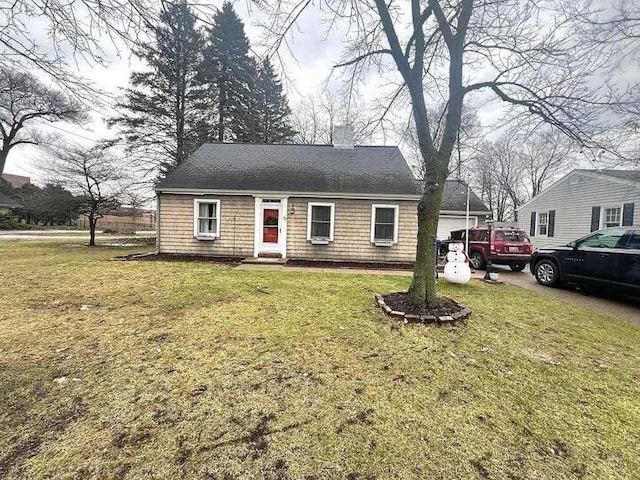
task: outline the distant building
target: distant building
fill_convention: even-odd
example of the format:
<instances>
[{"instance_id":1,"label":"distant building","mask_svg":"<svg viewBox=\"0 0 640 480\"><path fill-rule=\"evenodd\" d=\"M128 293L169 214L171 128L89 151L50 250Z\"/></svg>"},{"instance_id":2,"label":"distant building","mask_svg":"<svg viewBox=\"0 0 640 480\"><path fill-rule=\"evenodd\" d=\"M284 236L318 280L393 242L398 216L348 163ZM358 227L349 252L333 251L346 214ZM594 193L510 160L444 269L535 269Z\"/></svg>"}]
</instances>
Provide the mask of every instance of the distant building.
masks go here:
<instances>
[{"instance_id":1,"label":"distant building","mask_svg":"<svg viewBox=\"0 0 640 480\"><path fill-rule=\"evenodd\" d=\"M113 230L119 232L152 231L156 229L156 210L125 207L121 207L115 212L98 219L97 228L100 230ZM77 226L85 228L89 228L89 221L86 216L82 215L73 223Z\"/></svg>"},{"instance_id":2,"label":"distant building","mask_svg":"<svg viewBox=\"0 0 640 480\"><path fill-rule=\"evenodd\" d=\"M0 177L14 188L20 188L30 184L30 177L26 176L16 175L15 174L1 173Z\"/></svg>"}]
</instances>

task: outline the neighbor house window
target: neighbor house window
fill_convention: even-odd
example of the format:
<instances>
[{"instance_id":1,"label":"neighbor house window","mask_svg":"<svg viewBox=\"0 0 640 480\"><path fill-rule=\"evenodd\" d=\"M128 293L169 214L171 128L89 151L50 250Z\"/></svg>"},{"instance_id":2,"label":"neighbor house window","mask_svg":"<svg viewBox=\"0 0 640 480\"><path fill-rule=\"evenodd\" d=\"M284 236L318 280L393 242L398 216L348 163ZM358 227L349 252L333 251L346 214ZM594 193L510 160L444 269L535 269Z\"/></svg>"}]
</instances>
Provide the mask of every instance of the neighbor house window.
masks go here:
<instances>
[{"instance_id":1,"label":"neighbor house window","mask_svg":"<svg viewBox=\"0 0 640 480\"><path fill-rule=\"evenodd\" d=\"M335 205L332 203L308 203L308 210L307 239L313 243L327 243L334 240Z\"/></svg>"},{"instance_id":2,"label":"neighbor house window","mask_svg":"<svg viewBox=\"0 0 640 480\"><path fill-rule=\"evenodd\" d=\"M621 225L621 210L620 206L615 208L604 208L604 228L616 227Z\"/></svg>"},{"instance_id":3,"label":"neighbor house window","mask_svg":"<svg viewBox=\"0 0 640 480\"><path fill-rule=\"evenodd\" d=\"M377 205L372 205L371 236L371 242L377 245L390 245L398 242L398 231L399 209L399 205Z\"/></svg>"},{"instance_id":4,"label":"neighbor house window","mask_svg":"<svg viewBox=\"0 0 640 480\"><path fill-rule=\"evenodd\" d=\"M194 236L201 238L216 238L220 236L220 200L194 200Z\"/></svg>"},{"instance_id":5,"label":"neighbor house window","mask_svg":"<svg viewBox=\"0 0 640 480\"><path fill-rule=\"evenodd\" d=\"M548 231L548 212L543 212L545 213L539 213L538 216L538 235L541 236L546 236Z\"/></svg>"}]
</instances>

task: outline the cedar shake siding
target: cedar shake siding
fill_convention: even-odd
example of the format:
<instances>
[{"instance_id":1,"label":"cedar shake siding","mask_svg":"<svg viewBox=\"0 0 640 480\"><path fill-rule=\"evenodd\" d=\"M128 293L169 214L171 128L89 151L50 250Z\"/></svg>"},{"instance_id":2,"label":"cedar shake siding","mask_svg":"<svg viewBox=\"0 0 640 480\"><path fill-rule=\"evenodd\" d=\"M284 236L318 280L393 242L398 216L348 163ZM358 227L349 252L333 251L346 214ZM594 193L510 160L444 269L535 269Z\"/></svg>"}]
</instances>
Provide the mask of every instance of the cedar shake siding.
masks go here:
<instances>
[{"instance_id":1,"label":"cedar shake siding","mask_svg":"<svg viewBox=\"0 0 640 480\"><path fill-rule=\"evenodd\" d=\"M416 201L330 199L289 197L287 211L287 257L293 259L325 261L399 263L413 262L415 258L417 229ZM158 219L159 223L158 253L232 257L251 257L254 253L255 203L253 195L186 195L161 193L159 197ZM371 243L371 217L373 204L399 205L398 243L391 246L376 246ZM313 245L307 238L308 234L307 217L309 203L334 203L335 210L334 240L327 245ZM194 237L194 200L220 200L220 236L214 240L199 240Z\"/></svg>"},{"instance_id":2,"label":"cedar shake siding","mask_svg":"<svg viewBox=\"0 0 640 480\"><path fill-rule=\"evenodd\" d=\"M289 197L289 211L296 211L293 215L288 215L287 257L295 259L326 261L396 263L413 262L415 258L417 237L417 202L412 201L331 199L301 198ZM376 246L371 243L371 222L372 208L374 204L399 205L398 243L388 247ZM315 245L307 240L307 219L309 203L334 203L335 210L334 240L327 245Z\"/></svg>"},{"instance_id":3,"label":"cedar shake siding","mask_svg":"<svg viewBox=\"0 0 640 480\"><path fill-rule=\"evenodd\" d=\"M574 170L517 210L519 227L529 232L534 245L539 248L547 246L562 245L588 234L592 231L605 227L605 209L620 208L620 220L623 225L640 225L640 180L635 179L640 176L637 172L584 170ZM540 213L547 222L546 233L540 227Z\"/></svg>"},{"instance_id":4,"label":"cedar shake siding","mask_svg":"<svg viewBox=\"0 0 640 480\"><path fill-rule=\"evenodd\" d=\"M185 195L159 194L158 221L159 225L158 246L159 253L212 256L231 257L252 257L253 251L255 214L254 216L254 198L248 195L243 196ZM214 240L199 240L194 237L194 202L196 200L220 200L220 236Z\"/></svg>"}]
</instances>

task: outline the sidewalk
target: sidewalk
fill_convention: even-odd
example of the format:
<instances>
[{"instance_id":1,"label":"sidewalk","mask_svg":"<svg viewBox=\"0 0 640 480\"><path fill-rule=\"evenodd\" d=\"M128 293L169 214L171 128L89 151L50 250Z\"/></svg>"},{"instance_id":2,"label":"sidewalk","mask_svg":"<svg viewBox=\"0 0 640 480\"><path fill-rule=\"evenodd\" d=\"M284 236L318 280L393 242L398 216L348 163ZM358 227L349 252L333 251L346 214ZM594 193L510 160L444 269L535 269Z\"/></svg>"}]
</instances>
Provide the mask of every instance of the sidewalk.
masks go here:
<instances>
[{"instance_id":1,"label":"sidewalk","mask_svg":"<svg viewBox=\"0 0 640 480\"><path fill-rule=\"evenodd\" d=\"M262 270L269 271L292 272L323 273L329 273L371 275L381 275L404 276L409 277L413 275L413 270L377 269L356 268L352 267L346 268L330 267L317 267L295 266L289 266L278 264L241 264L234 268L237 270ZM472 271L472 278L476 278L480 279L484 277L484 272ZM439 277L443 277L442 272Z\"/></svg>"}]
</instances>

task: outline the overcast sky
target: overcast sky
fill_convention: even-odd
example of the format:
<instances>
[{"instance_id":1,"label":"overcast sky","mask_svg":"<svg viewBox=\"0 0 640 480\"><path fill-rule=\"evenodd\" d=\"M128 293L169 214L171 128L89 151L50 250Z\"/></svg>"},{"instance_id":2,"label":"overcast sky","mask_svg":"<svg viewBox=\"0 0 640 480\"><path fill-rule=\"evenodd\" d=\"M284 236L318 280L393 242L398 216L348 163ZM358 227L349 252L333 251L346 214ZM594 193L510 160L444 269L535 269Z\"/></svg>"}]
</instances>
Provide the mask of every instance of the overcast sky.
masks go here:
<instances>
[{"instance_id":1,"label":"overcast sky","mask_svg":"<svg viewBox=\"0 0 640 480\"><path fill-rule=\"evenodd\" d=\"M313 10L309 10L300 18L299 27L294 39L289 43L294 56L289 55L284 48L281 52L285 61L286 75L283 82L292 107L302 98L315 95L323 89L335 63L339 60L343 47L342 41L337 33L326 38L324 27ZM86 63L80 60L73 69L115 98L121 94L122 89L128 85L130 73L143 67L139 60L133 56L127 47L120 45L116 48L106 37L103 44L108 62L107 66ZM58 123L40 127L49 134L81 143L86 143L115 134L106 127L104 119L114 114L109 108L101 106L92 110L90 122L81 126L65 123ZM31 176L37 181L44 181L37 169L37 161L41 152L37 148L29 146L19 146L14 149L9 156L5 172ZM234 7L245 23L245 31L251 43L254 53L260 56L265 54L266 49L263 29L257 25L266 18L253 8L250 12L246 2L235 2ZM46 25L42 22L31 19L26 24L32 37L45 49L50 48L46 32Z\"/></svg>"},{"instance_id":2,"label":"overcast sky","mask_svg":"<svg viewBox=\"0 0 640 480\"><path fill-rule=\"evenodd\" d=\"M315 7L310 7L299 19L293 36L289 38L290 55L285 47L280 50L284 63L278 66L284 74L283 81L292 108L294 109L301 99L319 94L331 74L332 81L328 87L333 90L339 88L339 72L333 72L333 66L340 61L344 53L346 33L344 27L335 29L328 35L322 13ZM79 61L76 66L69 55L70 62L78 72L110 95L115 99L128 84L130 72L144 67L122 44L117 48L105 36L103 45L109 65L103 66ZM64 123L58 123L44 128L47 132L70 141L85 143L115 135L107 129L104 120L115 113L106 106L98 106L92 113L92 120L81 127ZM265 54L269 39L265 39L263 30L258 24L267 21L263 13L250 8L250 1L237 1L233 5L245 24L245 29L255 54L259 56ZM29 175L37 181L43 181L36 165L39 150L28 146L15 147L9 156L5 172ZM388 72L371 72L359 86L360 96L373 107L374 100L388 87L389 79L398 73L391 67ZM481 121L485 125L491 124L503 114L500 105L497 101L486 102L484 96L480 95L473 98ZM44 49L51 48L45 22L27 19L26 23L30 34ZM628 64L618 76L624 80L637 81L639 68L637 62ZM378 136L374 139L375 143L397 144L397 136ZM406 122L407 114L397 116L397 122ZM474 77L483 77L483 71L474 71ZM115 100L107 102L113 104Z\"/></svg>"}]
</instances>

